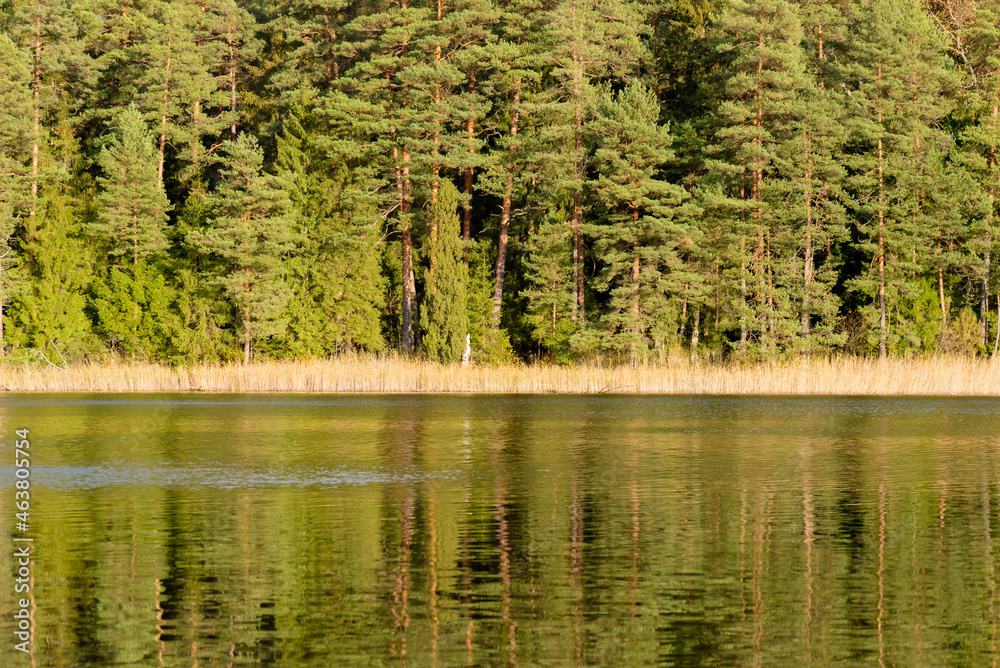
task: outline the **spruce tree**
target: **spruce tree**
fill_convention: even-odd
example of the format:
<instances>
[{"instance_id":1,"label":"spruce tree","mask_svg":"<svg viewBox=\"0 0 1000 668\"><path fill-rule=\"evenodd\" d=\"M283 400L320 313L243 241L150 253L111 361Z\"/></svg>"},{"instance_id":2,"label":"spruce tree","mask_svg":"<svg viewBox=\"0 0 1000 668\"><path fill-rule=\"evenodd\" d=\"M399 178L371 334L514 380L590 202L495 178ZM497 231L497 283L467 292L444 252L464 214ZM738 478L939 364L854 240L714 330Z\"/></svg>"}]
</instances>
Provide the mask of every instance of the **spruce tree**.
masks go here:
<instances>
[{"instance_id":1,"label":"spruce tree","mask_svg":"<svg viewBox=\"0 0 1000 668\"><path fill-rule=\"evenodd\" d=\"M121 263L138 264L140 260L163 252L168 244L164 231L170 206L158 176L159 159L152 137L141 114L133 104L116 115L116 133L99 153L98 162L103 174L98 180L101 190L97 198L98 222L89 226L110 245L110 254Z\"/></svg>"},{"instance_id":2,"label":"spruce tree","mask_svg":"<svg viewBox=\"0 0 1000 668\"><path fill-rule=\"evenodd\" d=\"M289 184L292 202L299 213L299 223L304 241L301 255L295 259L292 271L294 279L293 296L289 305L290 322L284 345L296 353L319 355L360 349L380 351L384 344L380 329L380 313L384 304L383 283L379 265L380 219L374 206L351 194L358 186L350 169L343 163L333 163L315 143L317 128L304 126L296 113L285 119L282 136L278 137L278 165Z\"/></svg>"},{"instance_id":3,"label":"spruce tree","mask_svg":"<svg viewBox=\"0 0 1000 668\"><path fill-rule=\"evenodd\" d=\"M540 221L529 242L527 256L524 261L526 272L526 285L521 294L529 302L524 318L533 339L537 342L539 349L544 348L552 361L568 362L570 352L569 345L571 337L578 327L573 318L574 308L573 273L570 253L572 233L567 223L569 215L563 206L547 213Z\"/></svg>"},{"instance_id":4,"label":"spruce tree","mask_svg":"<svg viewBox=\"0 0 1000 668\"><path fill-rule=\"evenodd\" d=\"M206 198L214 214L210 227L204 231L196 230L188 234L187 241L200 252L214 254L225 263L209 279L224 291L235 307L237 328L243 343L243 364L250 362L252 341L281 332L287 323L281 318L290 293L284 280L283 258L294 251L298 237L292 230L292 208L288 196L289 185L281 179L262 172L263 153L255 138L241 134L236 141L226 141L223 147L222 180L217 189Z\"/></svg>"},{"instance_id":5,"label":"spruce tree","mask_svg":"<svg viewBox=\"0 0 1000 668\"><path fill-rule=\"evenodd\" d=\"M93 272L91 260L82 236L82 226L79 222L79 211L74 208L74 197L47 187L40 195L37 215L26 220L24 240L22 244L22 270L29 283L12 300L8 339L13 345L38 351L54 364L58 365L80 359L97 351L99 346L86 313L86 295L92 282Z\"/></svg>"},{"instance_id":6,"label":"spruce tree","mask_svg":"<svg viewBox=\"0 0 1000 668\"><path fill-rule=\"evenodd\" d=\"M96 316L96 331L107 343L111 349L133 358L149 359L153 358L168 359L173 349L172 343L179 326L179 320L174 310L174 295L163 274L155 267L141 259L137 264L121 267L113 266L108 270L105 279L94 282L91 306Z\"/></svg>"},{"instance_id":7,"label":"spruce tree","mask_svg":"<svg viewBox=\"0 0 1000 668\"><path fill-rule=\"evenodd\" d=\"M439 234L438 242L431 252L436 255L434 265L437 271L427 279L426 296L421 315L422 343L424 350L430 359L446 363L459 361L464 351L468 329L467 300L468 271L464 263L461 239L461 223L457 211L458 191L450 181L442 181L437 200L430 214L437 223Z\"/></svg>"}]
</instances>

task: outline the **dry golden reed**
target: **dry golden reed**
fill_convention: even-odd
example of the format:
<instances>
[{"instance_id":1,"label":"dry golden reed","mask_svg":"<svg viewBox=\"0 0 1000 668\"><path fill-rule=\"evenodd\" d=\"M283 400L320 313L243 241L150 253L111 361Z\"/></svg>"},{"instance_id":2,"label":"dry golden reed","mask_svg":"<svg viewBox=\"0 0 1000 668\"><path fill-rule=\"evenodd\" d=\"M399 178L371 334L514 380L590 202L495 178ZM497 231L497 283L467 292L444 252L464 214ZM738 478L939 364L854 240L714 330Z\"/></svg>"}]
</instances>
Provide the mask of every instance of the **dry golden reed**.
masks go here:
<instances>
[{"instance_id":1,"label":"dry golden reed","mask_svg":"<svg viewBox=\"0 0 1000 668\"><path fill-rule=\"evenodd\" d=\"M441 365L392 357L362 357L294 362L260 362L247 365L205 365L173 367L144 363L81 364L66 368L30 366L0 366L0 386L7 391L44 392L204 392L397 393L428 392L481 393L625 393L648 394L827 394L850 395L1000 395L1000 361L955 357L880 361L855 358L819 359L750 364L738 363L715 364L674 362L633 367L592 364L572 366L529 365L487 366Z\"/></svg>"}]
</instances>

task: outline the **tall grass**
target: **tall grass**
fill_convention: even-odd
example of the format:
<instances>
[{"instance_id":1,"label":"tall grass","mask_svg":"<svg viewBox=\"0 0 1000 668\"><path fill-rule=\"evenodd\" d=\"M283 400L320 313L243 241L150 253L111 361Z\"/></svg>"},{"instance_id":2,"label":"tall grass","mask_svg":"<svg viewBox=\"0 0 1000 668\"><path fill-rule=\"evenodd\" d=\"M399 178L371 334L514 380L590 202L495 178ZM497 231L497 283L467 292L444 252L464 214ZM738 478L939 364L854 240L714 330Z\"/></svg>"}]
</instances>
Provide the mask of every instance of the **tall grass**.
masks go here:
<instances>
[{"instance_id":1,"label":"tall grass","mask_svg":"<svg viewBox=\"0 0 1000 668\"><path fill-rule=\"evenodd\" d=\"M491 366L448 366L390 357L370 357L291 362L260 362L247 365L204 365L173 367L144 363L83 364L60 368L50 365L0 366L0 388L10 391L43 392L225 392L382 393L437 392L478 393L657 393L680 394L834 394L857 395L1000 395L1000 362L962 357L936 357L924 359L879 361L854 358L813 359L766 363L691 364L679 362L631 367L590 364L574 366L525 365Z\"/></svg>"}]
</instances>

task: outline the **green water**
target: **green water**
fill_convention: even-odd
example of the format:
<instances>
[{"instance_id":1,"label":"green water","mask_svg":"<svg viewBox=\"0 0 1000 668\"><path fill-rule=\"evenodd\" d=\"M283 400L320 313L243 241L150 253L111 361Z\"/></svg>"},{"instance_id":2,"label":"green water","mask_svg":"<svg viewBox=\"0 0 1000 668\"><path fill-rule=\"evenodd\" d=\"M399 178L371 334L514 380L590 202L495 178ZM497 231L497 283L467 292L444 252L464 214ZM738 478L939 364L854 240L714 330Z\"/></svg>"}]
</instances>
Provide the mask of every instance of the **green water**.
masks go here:
<instances>
[{"instance_id":1,"label":"green water","mask_svg":"<svg viewBox=\"0 0 1000 668\"><path fill-rule=\"evenodd\" d=\"M0 396L0 537L0 666L453 665L986 665L999 660L1000 401L990 399L541 396L7 395ZM14 536L32 536L32 656L15 651ZM13 443L18 428L31 429L31 525L26 535L15 530Z\"/></svg>"}]
</instances>

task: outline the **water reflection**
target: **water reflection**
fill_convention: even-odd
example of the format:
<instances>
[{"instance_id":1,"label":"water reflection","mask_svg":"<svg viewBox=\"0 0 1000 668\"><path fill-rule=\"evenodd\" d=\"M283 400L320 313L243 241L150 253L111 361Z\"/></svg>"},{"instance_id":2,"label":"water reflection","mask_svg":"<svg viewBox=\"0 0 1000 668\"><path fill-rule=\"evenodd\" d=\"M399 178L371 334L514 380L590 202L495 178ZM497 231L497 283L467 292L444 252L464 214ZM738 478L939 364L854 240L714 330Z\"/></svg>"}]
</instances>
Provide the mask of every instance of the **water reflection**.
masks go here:
<instances>
[{"instance_id":1,"label":"water reflection","mask_svg":"<svg viewBox=\"0 0 1000 668\"><path fill-rule=\"evenodd\" d=\"M495 665L816 664L843 661L882 665L977 664L997 662L998 593L994 536L1000 504L1000 465L994 430L997 402L983 399L904 399L701 397L180 397L13 397L0 403L5 423L30 426L34 440L35 665L110 665L285 664ZM2 647L0 665L15 661L12 647ZM10 550L0 552L0 566L13 569ZM11 620L0 615L0 634L13 632ZM12 489L11 471L4 471L0 488ZM0 602L10 610L12 591L2 591ZM9 507L0 526L11 533ZM13 496L0 492L1 509Z\"/></svg>"}]
</instances>

